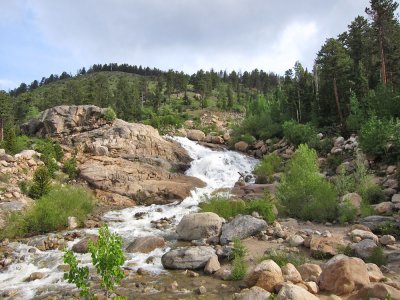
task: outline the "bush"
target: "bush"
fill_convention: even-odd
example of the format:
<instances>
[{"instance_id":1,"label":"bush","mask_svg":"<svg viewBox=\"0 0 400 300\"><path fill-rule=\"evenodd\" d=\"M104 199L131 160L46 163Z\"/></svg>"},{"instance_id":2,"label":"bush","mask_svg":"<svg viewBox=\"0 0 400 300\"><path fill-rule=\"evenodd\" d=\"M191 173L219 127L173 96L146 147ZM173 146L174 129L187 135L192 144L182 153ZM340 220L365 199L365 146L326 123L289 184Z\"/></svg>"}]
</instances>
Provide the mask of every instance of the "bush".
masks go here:
<instances>
[{"instance_id":1,"label":"bush","mask_svg":"<svg viewBox=\"0 0 400 300\"><path fill-rule=\"evenodd\" d=\"M29 189L28 195L32 198L37 199L45 195L50 191L51 183L51 177L49 172L47 168L45 167L39 167L35 172L33 176L33 180L32 184Z\"/></svg>"},{"instance_id":2,"label":"bush","mask_svg":"<svg viewBox=\"0 0 400 300\"><path fill-rule=\"evenodd\" d=\"M358 209L352 205L349 201L346 201L340 205L339 206L338 210L339 222L342 224L348 222L353 222L357 217L358 213Z\"/></svg>"},{"instance_id":3,"label":"bush","mask_svg":"<svg viewBox=\"0 0 400 300\"><path fill-rule=\"evenodd\" d=\"M92 262L101 278L101 285L104 289L105 295L105 299L109 299L109 293L114 291L114 284L119 284L124 276L124 272L121 268L125 261L124 254L122 248L122 238L115 233L111 234L107 226L105 224L99 231L99 239L97 243L89 242L89 251L91 254ZM77 259L71 250L65 250L63 258L64 258L64 263L66 263L70 266L70 270L66 273L64 273L64 279L70 283L74 283L80 291L80 295L87 299L95 299L90 289L89 276L89 267L78 267ZM124 297L117 296L113 299L125 299Z\"/></svg>"},{"instance_id":4,"label":"bush","mask_svg":"<svg viewBox=\"0 0 400 300\"><path fill-rule=\"evenodd\" d=\"M247 267L245 263L244 258L246 254L247 251L243 244L241 240L237 238L236 237L233 241L233 247L231 257L233 259L231 276L231 280L239 280L243 279L246 274L247 270Z\"/></svg>"},{"instance_id":5,"label":"bush","mask_svg":"<svg viewBox=\"0 0 400 300\"><path fill-rule=\"evenodd\" d=\"M63 157L63 152L61 146L57 143L55 143L49 139L39 139L35 141L34 150L40 153L41 153L41 159L45 164L51 176L53 177L55 172L59 169L58 164L57 166L57 161L61 161Z\"/></svg>"},{"instance_id":6,"label":"bush","mask_svg":"<svg viewBox=\"0 0 400 300\"><path fill-rule=\"evenodd\" d=\"M289 216L307 220L321 221L334 220L336 216L336 193L332 185L319 175L316 151L303 144L299 147L288 164L286 172L278 188L277 195L283 208L285 213Z\"/></svg>"},{"instance_id":7,"label":"bush","mask_svg":"<svg viewBox=\"0 0 400 300\"><path fill-rule=\"evenodd\" d=\"M53 189L46 195L37 200L23 215L19 214L12 214L9 218L5 229L0 236L11 238L18 236L24 236L45 233L65 229L68 224L67 220L69 216L74 216L82 223L93 208L93 197L86 189L74 186L67 186Z\"/></svg>"},{"instance_id":8,"label":"bush","mask_svg":"<svg viewBox=\"0 0 400 300\"><path fill-rule=\"evenodd\" d=\"M64 166L63 171L68 175L69 179L74 179L76 178L78 174L78 170L76 164L76 157L74 156L64 162Z\"/></svg>"},{"instance_id":9,"label":"bush","mask_svg":"<svg viewBox=\"0 0 400 300\"><path fill-rule=\"evenodd\" d=\"M23 135L18 136L14 127L10 125L5 127L4 134L4 139L0 144L0 148L4 148L7 153L13 155L22 151L29 148L28 145L29 138L27 136Z\"/></svg>"},{"instance_id":10,"label":"bush","mask_svg":"<svg viewBox=\"0 0 400 300\"><path fill-rule=\"evenodd\" d=\"M200 208L205 212L213 212L226 219L233 217L239 214L250 214L255 211L259 213L268 223L272 223L276 217L274 213L274 206L271 197L267 194L265 198L258 199L245 201L241 200L233 200L224 198L216 197L204 202L200 203Z\"/></svg>"},{"instance_id":11,"label":"bush","mask_svg":"<svg viewBox=\"0 0 400 300\"><path fill-rule=\"evenodd\" d=\"M379 157L384 157L387 153L387 147L391 137L393 126L393 122L389 120L381 120L374 116L369 119L362 127L359 133L359 140L360 146L364 153L369 154L375 155Z\"/></svg>"},{"instance_id":12,"label":"bush","mask_svg":"<svg viewBox=\"0 0 400 300\"><path fill-rule=\"evenodd\" d=\"M281 163L281 160L279 156L273 153L268 155L264 156L262 160L258 163L253 172L256 177L256 183L267 183L272 181L272 175L278 171L280 167Z\"/></svg>"},{"instance_id":13,"label":"bush","mask_svg":"<svg viewBox=\"0 0 400 300\"><path fill-rule=\"evenodd\" d=\"M338 195L341 196L354 191L356 186L356 183L354 178L353 175L346 175L346 172L344 168L340 168L340 173L338 174L334 180L334 183L335 189Z\"/></svg>"},{"instance_id":14,"label":"bush","mask_svg":"<svg viewBox=\"0 0 400 300\"><path fill-rule=\"evenodd\" d=\"M105 110L104 115L104 119L107 121L111 122L115 120L117 116L113 108L111 107L109 107Z\"/></svg>"},{"instance_id":15,"label":"bush","mask_svg":"<svg viewBox=\"0 0 400 300\"><path fill-rule=\"evenodd\" d=\"M290 121L286 121L283 125L283 135L287 138L289 142L296 146L302 144L306 144L310 147L315 147L317 144L317 134L316 130L312 125L308 124L300 124L292 120Z\"/></svg>"}]
</instances>

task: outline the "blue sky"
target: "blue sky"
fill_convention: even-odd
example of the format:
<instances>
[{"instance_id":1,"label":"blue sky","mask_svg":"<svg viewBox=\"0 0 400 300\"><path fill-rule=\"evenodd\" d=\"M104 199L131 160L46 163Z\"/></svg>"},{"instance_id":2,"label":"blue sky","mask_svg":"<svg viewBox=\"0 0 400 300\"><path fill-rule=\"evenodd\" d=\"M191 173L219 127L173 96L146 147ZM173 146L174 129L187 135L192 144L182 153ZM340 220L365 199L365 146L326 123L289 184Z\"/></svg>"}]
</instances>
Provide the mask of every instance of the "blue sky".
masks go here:
<instances>
[{"instance_id":1,"label":"blue sky","mask_svg":"<svg viewBox=\"0 0 400 300\"><path fill-rule=\"evenodd\" d=\"M317 52L326 38L335 36L347 29L347 25L358 15L364 15L364 8L369 5L369 0L337 0L333 1L307 0L300 1L294 0L280 1L262 0L58 0L0 0L0 35L2 42L0 49L0 89L8 90L17 86L22 82L29 83L36 79L65 71L74 75L79 68L96 63L119 62L160 68L166 70L170 68L191 73L199 69L233 70L242 71L256 68L281 73L293 66L297 59L310 69Z\"/></svg>"}]
</instances>

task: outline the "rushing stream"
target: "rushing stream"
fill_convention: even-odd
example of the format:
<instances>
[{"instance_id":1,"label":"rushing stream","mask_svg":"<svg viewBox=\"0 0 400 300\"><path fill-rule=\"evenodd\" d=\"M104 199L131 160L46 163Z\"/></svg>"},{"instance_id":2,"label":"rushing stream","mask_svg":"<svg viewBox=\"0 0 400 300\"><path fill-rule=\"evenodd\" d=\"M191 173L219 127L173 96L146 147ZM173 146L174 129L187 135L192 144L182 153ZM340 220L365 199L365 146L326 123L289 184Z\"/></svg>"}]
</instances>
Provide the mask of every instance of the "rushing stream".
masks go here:
<instances>
[{"instance_id":1,"label":"rushing stream","mask_svg":"<svg viewBox=\"0 0 400 300\"><path fill-rule=\"evenodd\" d=\"M194 190L189 197L180 203L164 205L138 206L121 210L108 212L102 218L108 225L111 232L116 232L122 236L126 246L137 237L146 236L173 236L175 227L184 215L198 210L198 203L217 190L231 188L239 178L239 173L249 173L254 167L256 160L238 153L230 151L213 151L185 138L176 137L172 138L180 143L188 152L193 159L191 166L185 174L197 177L207 183L206 187ZM32 247L18 243L12 243L12 247L20 258L19 262L11 265L4 271L0 272L0 297L6 290L13 290L18 293L13 299L32 299L38 290L52 290L65 286L70 286L63 279L63 271L58 267L62 264L62 252L57 250L47 251L32 251ZM136 253L127 253L125 266L134 270L141 267L148 271L155 273L164 272L161 262L161 257L169 248L157 249L148 254ZM151 222L162 218L173 218L172 226L168 230L155 228ZM39 272L47 274L44 278L28 282L25 280L34 272ZM77 255L82 264L88 263L91 259L89 254ZM96 229L82 229L88 233L97 233ZM143 216L140 220L134 216L139 213ZM69 242L69 248L78 241ZM151 262L146 261L150 257L154 257Z\"/></svg>"}]
</instances>

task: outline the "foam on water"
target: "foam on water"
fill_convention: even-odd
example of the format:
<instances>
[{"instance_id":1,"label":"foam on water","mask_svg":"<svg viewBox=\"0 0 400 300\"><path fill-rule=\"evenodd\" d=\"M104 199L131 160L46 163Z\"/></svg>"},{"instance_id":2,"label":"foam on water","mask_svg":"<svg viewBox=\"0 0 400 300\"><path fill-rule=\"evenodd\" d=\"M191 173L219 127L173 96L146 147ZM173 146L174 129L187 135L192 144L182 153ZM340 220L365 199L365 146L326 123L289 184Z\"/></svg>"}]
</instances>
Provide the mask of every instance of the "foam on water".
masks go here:
<instances>
[{"instance_id":1,"label":"foam on water","mask_svg":"<svg viewBox=\"0 0 400 300\"><path fill-rule=\"evenodd\" d=\"M175 137L173 139L182 145L193 159L191 166L185 174L202 179L207 185L203 188L199 188L192 191L190 196L179 203L163 205L138 206L121 210L108 212L103 216L103 220L108 223L110 230L121 235L126 245L137 237L152 235L164 236L173 232L175 227L184 215L198 210L198 203L218 189L231 188L240 177L239 173L250 173L256 163L255 159L243 155L232 151L213 151L185 138ZM25 257L21 262L13 264L4 272L0 273L0 292L9 289L18 289L18 299L29 299L34 297L36 289L52 285L69 285L62 280L63 273L57 269L58 264L62 264L62 251L52 251L29 253L29 246L20 244L15 248L18 255ZM137 253L126 253L126 261L125 266L134 269L141 267L153 273L159 273L164 271L161 264L161 257L169 248L164 249L156 249L149 254ZM151 222L162 218L174 218L170 230L160 230L153 227ZM42 272L49 275L43 279L30 282L25 281L32 272ZM90 256L86 254L78 257L83 263L89 262ZM135 213L143 213L143 219L135 219ZM97 233L97 229L86 229L87 233ZM69 248L78 241L68 243ZM151 262L148 261L149 257L153 258Z\"/></svg>"}]
</instances>

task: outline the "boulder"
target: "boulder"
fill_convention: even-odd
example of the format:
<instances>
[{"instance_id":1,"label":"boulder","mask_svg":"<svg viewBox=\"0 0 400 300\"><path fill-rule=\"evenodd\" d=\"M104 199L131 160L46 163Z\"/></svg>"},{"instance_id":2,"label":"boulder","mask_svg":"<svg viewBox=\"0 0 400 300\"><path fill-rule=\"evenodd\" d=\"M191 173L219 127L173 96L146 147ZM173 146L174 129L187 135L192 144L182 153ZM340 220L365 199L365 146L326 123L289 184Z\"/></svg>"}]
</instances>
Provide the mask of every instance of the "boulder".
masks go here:
<instances>
[{"instance_id":1,"label":"boulder","mask_svg":"<svg viewBox=\"0 0 400 300\"><path fill-rule=\"evenodd\" d=\"M221 267L220 262L219 264L218 256L216 255L214 256L212 256L208 261L204 269L204 272L207 274L212 274L219 270Z\"/></svg>"},{"instance_id":2,"label":"boulder","mask_svg":"<svg viewBox=\"0 0 400 300\"><path fill-rule=\"evenodd\" d=\"M348 300L371 299L376 299L385 300L387 299L400 300L400 291L391 286L388 285L383 283L374 283L361 289L355 294L348 298Z\"/></svg>"},{"instance_id":3,"label":"boulder","mask_svg":"<svg viewBox=\"0 0 400 300\"><path fill-rule=\"evenodd\" d=\"M207 263L211 257L215 256L215 251L212 247L206 246L200 246L196 247L184 247L171 250L163 255L161 259L162 265L167 269L191 269L189 270L204 268Z\"/></svg>"},{"instance_id":4,"label":"boulder","mask_svg":"<svg viewBox=\"0 0 400 300\"><path fill-rule=\"evenodd\" d=\"M379 242L383 245L391 245L395 244L396 240L396 238L394 236L390 235L383 235L383 236L379 238Z\"/></svg>"},{"instance_id":5,"label":"boulder","mask_svg":"<svg viewBox=\"0 0 400 300\"><path fill-rule=\"evenodd\" d=\"M327 237L314 235L311 237L310 244L310 249L312 254L314 255L333 256L337 254L338 254L338 249L345 247L347 244L344 240L339 237L335 236Z\"/></svg>"},{"instance_id":6,"label":"boulder","mask_svg":"<svg viewBox=\"0 0 400 300\"><path fill-rule=\"evenodd\" d=\"M246 142L240 141L236 143L235 144L234 146L235 150L242 152L246 152L248 150L249 146Z\"/></svg>"},{"instance_id":7,"label":"boulder","mask_svg":"<svg viewBox=\"0 0 400 300\"><path fill-rule=\"evenodd\" d=\"M129 253L139 252L144 253L148 253L156 249L157 248L161 248L165 246L165 242L164 238L160 237L152 236L148 236L144 237L140 237L136 239L131 243L129 245L125 250Z\"/></svg>"},{"instance_id":8,"label":"boulder","mask_svg":"<svg viewBox=\"0 0 400 300\"><path fill-rule=\"evenodd\" d=\"M380 282L386 279L379 267L375 264L371 263L366 263L370 281L373 282Z\"/></svg>"},{"instance_id":9,"label":"boulder","mask_svg":"<svg viewBox=\"0 0 400 300\"><path fill-rule=\"evenodd\" d=\"M222 226L222 231L220 241L222 245L227 244L235 238L243 239L249 237L258 233L266 228L267 224L264 220L253 217L249 215L237 215L232 221Z\"/></svg>"},{"instance_id":10,"label":"boulder","mask_svg":"<svg viewBox=\"0 0 400 300\"><path fill-rule=\"evenodd\" d=\"M327 265L323 270L318 280L320 289L333 293L337 295L342 295L351 293L369 285L370 283L368 271L366 264L362 260L358 258L343 258Z\"/></svg>"},{"instance_id":11,"label":"boulder","mask_svg":"<svg viewBox=\"0 0 400 300\"><path fill-rule=\"evenodd\" d=\"M372 230L376 230L378 226L382 224L383 223L394 223L395 221L394 217L384 216L372 215L374 216L369 216L362 219L360 221L361 224L366 226Z\"/></svg>"},{"instance_id":12,"label":"boulder","mask_svg":"<svg viewBox=\"0 0 400 300\"><path fill-rule=\"evenodd\" d=\"M290 263L287 263L286 265L281 268L284 280L285 281L289 281L295 284L301 282L302 280L302 278L300 274L294 265Z\"/></svg>"},{"instance_id":13,"label":"boulder","mask_svg":"<svg viewBox=\"0 0 400 300\"><path fill-rule=\"evenodd\" d=\"M289 283L283 285L275 299L278 300L318 300L319 298L315 296L303 288Z\"/></svg>"},{"instance_id":14,"label":"boulder","mask_svg":"<svg viewBox=\"0 0 400 300\"><path fill-rule=\"evenodd\" d=\"M211 212L207 212L203 213L194 213L183 216L176 229L177 232L180 239L189 241L202 239L220 235L222 226L222 221L220 217L216 214Z\"/></svg>"},{"instance_id":15,"label":"boulder","mask_svg":"<svg viewBox=\"0 0 400 300\"><path fill-rule=\"evenodd\" d=\"M297 269L301 276L304 281L311 281L316 282L322 272L322 270L320 266L316 264L309 263L305 263L297 267Z\"/></svg>"},{"instance_id":16,"label":"boulder","mask_svg":"<svg viewBox=\"0 0 400 300\"><path fill-rule=\"evenodd\" d=\"M79 227L79 222L77 218L73 216L71 216L67 218L68 228L68 230L73 230Z\"/></svg>"},{"instance_id":17,"label":"boulder","mask_svg":"<svg viewBox=\"0 0 400 300\"><path fill-rule=\"evenodd\" d=\"M358 257L360 257L364 259L369 257L373 254L374 250L378 247L376 243L372 240L370 239L366 239L352 245L351 248L355 253Z\"/></svg>"},{"instance_id":18,"label":"boulder","mask_svg":"<svg viewBox=\"0 0 400 300\"><path fill-rule=\"evenodd\" d=\"M350 204L354 207L358 209L359 210L361 205L362 199L360 195L356 193L347 193L349 194L345 194L342 198L342 203L346 202Z\"/></svg>"},{"instance_id":19,"label":"boulder","mask_svg":"<svg viewBox=\"0 0 400 300\"><path fill-rule=\"evenodd\" d=\"M290 237L289 236L288 242L291 247L297 247L303 245L304 241L304 238L302 236L298 235L294 235Z\"/></svg>"},{"instance_id":20,"label":"boulder","mask_svg":"<svg viewBox=\"0 0 400 300\"><path fill-rule=\"evenodd\" d=\"M273 292L276 285L284 281L281 269L273 260L265 260L256 266L245 278L245 282L248 287L251 287L255 285L264 289L269 292Z\"/></svg>"},{"instance_id":21,"label":"boulder","mask_svg":"<svg viewBox=\"0 0 400 300\"><path fill-rule=\"evenodd\" d=\"M205 133L200 130L192 129L187 131L187 138L194 141L203 141L205 138Z\"/></svg>"},{"instance_id":22,"label":"boulder","mask_svg":"<svg viewBox=\"0 0 400 300\"><path fill-rule=\"evenodd\" d=\"M378 204L374 205L374 209L375 213L379 214L380 215L384 215L392 213L394 205L392 202L386 201L388 202L382 202Z\"/></svg>"},{"instance_id":23,"label":"boulder","mask_svg":"<svg viewBox=\"0 0 400 300\"><path fill-rule=\"evenodd\" d=\"M35 272L31 273L29 277L28 277L26 281L31 281L43 279L46 275L44 273L40 272Z\"/></svg>"},{"instance_id":24,"label":"boulder","mask_svg":"<svg viewBox=\"0 0 400 300\"><path fill-rule=\"evenodd\" d=\"M357 229L353 229L355 230L350 231L349 235L353 237L355 236L359 237L363 240L366 239L370 239L377 243L378 241L378 237L370 231L368 231Z\"/></svg>"},{"instance_id":25,"label":"boulder","mask_svg":"<svg viewBox=\"0 0 400 300\"><path fill-rule=\"evenodd\" d=\"M77 243L73 245L72 250L73 252L80 253L87 253L88 251L88 247L89 241L92 241L93 243L97 243L98 239L98 236L96 235L88 235Z\"/></svg>"},{"instance_id":26,"label":"boulder","mask_svg":"<svg viewBox=\"0 0 400 300\"><path fill-rule=\"evenodd\" d=\"M260 287L254 286L249 289L244 289L239 293L234 294L233 300L269 300L270 298L271 293L270 293Z\"/></svg>"}]
</instances>

